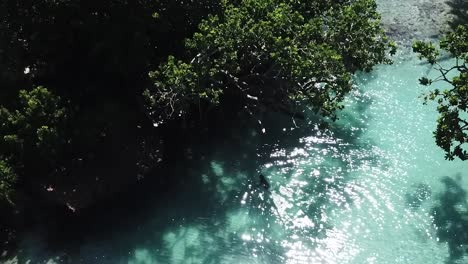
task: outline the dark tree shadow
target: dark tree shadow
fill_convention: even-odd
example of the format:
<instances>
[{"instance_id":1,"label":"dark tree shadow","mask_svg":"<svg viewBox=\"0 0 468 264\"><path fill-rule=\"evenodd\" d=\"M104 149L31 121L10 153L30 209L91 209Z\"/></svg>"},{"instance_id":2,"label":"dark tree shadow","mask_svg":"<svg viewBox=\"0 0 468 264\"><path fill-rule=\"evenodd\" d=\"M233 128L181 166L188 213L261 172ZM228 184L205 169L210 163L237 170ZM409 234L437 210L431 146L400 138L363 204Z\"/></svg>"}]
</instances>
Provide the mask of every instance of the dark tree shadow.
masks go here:
<instances>
[{"instance_id":1,"label":"dark tree shadow","mask_svg":"<svg viewBox=\"0 0 468 264\"><path fill-rule=\"evenodd\" d=\"M446 3L451 7L451 14L454 16L452 21L448 22L452 28L456 28L459 25L468 25L468 1L466 0L450 0Z\"/></svg>"},{"instance_id":2,"label":"dark tree shadow","mask_svg":"<svg viewBox=\"0 0 468 264\"><path fill-rule=\"evenodd\" d=\"M301 237L321 237L332 226L320 220L324 211L334 207L325 194L328 190L333 189L346 196L342 190L353 175L348 174L350 163L355 166L362 162L372 166L380 157L371 155L373 142L360 140L369 122L362 122L368 114L368 108L372 102L371 98L357 94L352 96L357 102L341 114L341 119L337 123L329 122L311 114L307 120L296 120L297 128L290 117L276 113L254 118L242 114L228 118L215 119L207 131L199 131L190 127L174 137L182 139L178 146L172 146L170 155L153 174L134 186L130 186L127 191L75 215L55 220L41 227L44 235L41 243L45 252L37 255L24 252L20 255L21 261L31 260L35 263L46 263L51 256L60 256L64 263L88 263L99 257L99 263L130 263L132 251L138 249L151 250L150 254L170 264L170 256L163 252L166 246L162 238L168 232L174 235L173 246L184 244L188 262L190 254L194 258L204 254L206 264L227 262L221 258L227 248L231 252L244 252L253 248L265 263L283 263L284 249L272 239L259 248L255 241L245 242L236 234L214 234L213 230L220 230L229 223L228 214L230 209L238 207L243 193L250 192L252 197L245 206L259 222L258 226L271 226L262 231L265 238L275 234L274 225L288 225L288 219L279 219L277 209L271 195L281 187L270 174L265 174L271 185L270 192L263 192L263 199L257 198L261 195L258 189L258 176L265 164L270 163L285 172L275 176L289 180L297 168L289 161L293 152L299 149L328 149L328 154L313 152L318 157L325 157L328 161L316 168L307 167L303 173L310 182L303 190L305 196L314 197L313 201L295 206L297 210L302 210L312 221L324 224L299 231ZM192 227L210 238L200 239L200 244L195 248L187 244L191 234L186 228ZM356 149L367 154L355 159L352 155ZM327 181L337 171L341 171L334 181ZM285 155L271 156L276 151L284 151ZM352 203L351 198L345 197L344 205ZM320 176L310 177L316 170L320 172ZM159 181L164 174L165 185ZM237 181L234 188L229 181Z\"/></svg>"},{"instance_id":3,"label":"dark tree shadow","mask_svg":"<svg viewBox=\"0 0 468 264\"><path fill-rule=\"evenodd\" d=\"M434 222L437 227L437 232L440 242L448 243L449 251L449 258L446 263L454 263L468 253L468 209L467 192L460 186L461 179L461 175L457 175L455 178L445 177L441 180L445 187L445 189L438 198L438 204L431 210L434 218Z\"/></svg>"}]
</instances>

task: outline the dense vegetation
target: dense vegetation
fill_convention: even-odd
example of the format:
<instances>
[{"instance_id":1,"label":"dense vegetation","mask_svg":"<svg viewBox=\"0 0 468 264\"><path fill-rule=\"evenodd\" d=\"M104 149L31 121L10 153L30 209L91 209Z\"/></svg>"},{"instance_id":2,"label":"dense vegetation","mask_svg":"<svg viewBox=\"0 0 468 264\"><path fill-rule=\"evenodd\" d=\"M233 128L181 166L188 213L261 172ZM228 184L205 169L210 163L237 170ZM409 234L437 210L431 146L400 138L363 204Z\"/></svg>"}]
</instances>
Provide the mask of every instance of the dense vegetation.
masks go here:
<instances>
[{"instance_id":1,"label":"dense vegetation","mask_svg":"<svg viewBox=\"0 0 468 264\"><path fill-rule=\"evenodd\" d=\"M421 59L426 59L440 74L437 78L433 79L422 77L419 82L423 85L428 86L441 83L445 84L449 88L435 88L425 95L425 100L434 101L438 104L437 109L440 115L437 121L437 128L434 133L437 145L443 149L446 154L446 158L452 160L456 158L463 160L468 160L468 54L468 27L460 25L452 32L448 34L440 42L440 49L430 42L425 43L421 41L415 42L412 49L419 54ZM454 65L448 66L442 66L441 57L445 52L455 59Z\"/></svg>"},{"instance_id":2,"label":"dense vegetation","mask_svg":"<svg viewBox=\"0 0 468 264\"><path fill-rule=\"evenodd\" d=\"M113 185L124 186L135 178L142 166L147 174L151 161L145 161L148 146L163 156L164 145L171 144L171 133L184 127L183 123L222 109L251 112L272 110L295 114L300 105L306 106L323 115L333 119L336 110L342 108L341 101L352 88L351 75L358 70L370 71L377 63L388 63L387 52L394 52L394 47L382 30L375 2L371 0L341 1L288 1L284 0L202 1L94 1L84 0L62 1L18 1L2 0L0 6L1 23L0 62L0 106L0 197L11 204L15 203L15 193L41 201L46 199L74 207L84 207L102 195L101 190ZM146 142L160 142L150 146Z\"/></svg>"},{"instance_id":3,"label":"dense vegetation","mask_svg":"<svg viewBox=\"0 0 468 264\"><path fill-rule=\"evenodd\" d=\"M375 64L389 62L386 52L389 47L393 53L395 46L388 41L382 29L374 1L365 0L351 1L319 1L245 0L235 4L227 1L223 2L223 12L218 15L211 15L199 25L199 29L186 43L186 52L181 60L169 55L168 61L149 74L155 85L144 93L150 108L150 114L157 123L169 118L185 114L197 104L222 105L225 100L235 100L248 110L264 109L282 110L289 113L300 104L308 106L320 114L334 118L335 111L341 108L340 103L352 87L351 76L356 70L370 71Z\"/></svg>"},{"instance_id":4,"label":"dense vegetation","mask_svg":"<svg viewBox=\"0 0 468 264\"><path fill-rule=\"evenodd\" d=\"M148 82L147 73L170 53L179 53L183 48L183 39L192 34L200 20L209 13L216 13L220 5L215 1L198 1L191 3L183 3L179 1L83 1L19 1L1 0L0 5L0 86L0 157L1 161L0 196L10 203L14 203L14 189L19 190L24 195L43 201L46 195L58 195L52 199L64 204L71 201L78 207L88 204L81 197L100 196L99 189L111 183L126 184L125 178L132 177L138 173L136 168L139 146L143 139L139 135L146 125L146 115L139 98ZM66 197L59 196L59 191L69 193ZM47 188L57 192L46 192Z\"/></svg>"}]
</instances>

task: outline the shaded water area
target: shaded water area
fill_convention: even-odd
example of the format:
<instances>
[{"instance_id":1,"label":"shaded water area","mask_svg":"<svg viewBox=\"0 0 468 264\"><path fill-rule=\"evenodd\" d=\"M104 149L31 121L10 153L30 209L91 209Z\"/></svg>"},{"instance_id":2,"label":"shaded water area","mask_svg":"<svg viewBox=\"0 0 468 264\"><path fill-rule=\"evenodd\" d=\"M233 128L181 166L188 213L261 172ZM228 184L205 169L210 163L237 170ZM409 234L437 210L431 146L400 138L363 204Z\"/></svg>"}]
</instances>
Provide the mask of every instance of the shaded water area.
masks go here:
<instances>
[{"instance_id":1,"label":"shaded water area","mask_svg":"<svg viewBox=\"0 0 468 264\"><path fill-rule=\"evenodd\" d=\"M150 186L133 200L127 200L126 209L118 209L119 201L109 205L110 209L102 215L102 221L89 223L89 229L94 231L77 240L72 239L63 244L49 245L44 231L30 234L23 239L18 257L19 263L122 263L130 264L235 263L241 264L269 263L341 263L468 263L468 164L458 161L445 161L443 152L436 146L432 135L437 117L434 105L423 105L420 96L425 89L417 85L417 78L426 74L435 74L428 65L422 63L404 50L395 60L395 65L379 66L373 73L356 75L356 88L346 101L346 109L339 114L339 121L323 127L320 120L313 117L296 128L290 118L277 114L262 117L262 123L252 127L227 127L220 129L220 136L185 151L185 159L177 164L178 187L164 195L152 193ZM259 173L266 176L271 188L267 191L259 185Z\"/></svg>"}]
</instances>

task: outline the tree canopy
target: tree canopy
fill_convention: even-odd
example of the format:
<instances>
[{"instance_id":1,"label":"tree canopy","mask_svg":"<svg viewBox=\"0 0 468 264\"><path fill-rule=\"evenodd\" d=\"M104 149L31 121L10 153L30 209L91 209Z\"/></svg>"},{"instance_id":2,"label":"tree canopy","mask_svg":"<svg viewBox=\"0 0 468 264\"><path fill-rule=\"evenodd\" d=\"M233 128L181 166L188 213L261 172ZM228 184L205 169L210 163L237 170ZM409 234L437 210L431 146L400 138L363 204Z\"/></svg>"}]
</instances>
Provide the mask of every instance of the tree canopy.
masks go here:
<instances>
[{"instance_id":1,"label":"tree canopy","mask_svg":"<svg viewBox=\"0 0 468 264\"><path fill-rule=\"evenodd\" d=\"M200 23L198 31L186 41L186 52L180 59L170 55L166 62L150 73L155 86L143 92L151 115L156 122L186 114L193 106L206 103L217 105L224 100L237 100L248 109L260 106L271 108L292 108L297 105L302 104L325 116L335 118L335 111L343 107L339 104L352 87L351 76L357 70L370 71L377 63L389 63L386 53L389 49L392 54L395 48L394 44L387 39L381 26L375 2L371 0L343 1L296 1L274 0L244 0L237 3L223 1L222 12L218 15L211 15Z\"/></svg>"},{"instance_id":2,"label":"tree canopy","mask_svg":"<svg viewBox=\"0 0 468 264\"><path fill-rule=\"evenodd\" d=\"M45 87L38 87L30 91L20 90L17 109L8 109L0 106L0 147L2 151L0 154L0 196L12 203L11 196L14 184L18 179L17 172L25 176L21 179L24 183L28 177L30 182L37 179L30 180L37 174L46 174L57 167L60 156L64 154L61 152L68 143L64 134L65 123L67 116L67 112L61 102L59 97L53 95Z\"/></svg>"},{"instance_id":3,"label":"tree canopy","mask_svg":"<svg viewBox=\"0 0 468 264\"><path fill-rule=\"evenodd\" d=\"M207 0L197 1L147 0L139 1L117 0L24 1L0 0L0 7L0 140L0 196L10 201L15 188L43 195L45 186L68 182L67 188L75 189L74 184L85 183L86 187L70 193L77 195L86 191L94 197L100 185L108 186L137 174L139 165L157 163L153 161L140 161L147 156L155 157L154 152L163 153L164 144L171 144L172 130L183 129L179 117L189 118L216 106L234 111L279 110L294 113L297 106L306 106L324 116L334 119L344 97L352 88L352 74L358 70L369 71L378 63L391 63L386 54L394 52L394 46L385 35L373 0L334 1L250 0ZM158 148L149 152L148 147ZM153 124L162 124L154 129Z\"/></svg>"},{"instance_id":4,"label":"tree canopy","mask_svg":"<svg viewBox=\"0 0 468 264\"><path fill-rule=\"evenodd\" d=\"M418 41L414 43L413 50L418 53L420 58L428 61L440 74L437 78L431 79L424 77L420 78L420 83L425 86L438 85L442 83L448 84L450 88L434 88L423 97L426 101L433 101L437 103L437 110L439 114L437 121L437 128L434 133L437 145L445 151L447 159L452 160L456 158L463 160L468 160L468 54L468 27L460 25L452 32L446 35L440 42L440 48L436 47L433 43ZM441 56L444 52L448 53L455 61L454 65L450 67L444 67L441 63Z\"/></svg>"}]
</instances>

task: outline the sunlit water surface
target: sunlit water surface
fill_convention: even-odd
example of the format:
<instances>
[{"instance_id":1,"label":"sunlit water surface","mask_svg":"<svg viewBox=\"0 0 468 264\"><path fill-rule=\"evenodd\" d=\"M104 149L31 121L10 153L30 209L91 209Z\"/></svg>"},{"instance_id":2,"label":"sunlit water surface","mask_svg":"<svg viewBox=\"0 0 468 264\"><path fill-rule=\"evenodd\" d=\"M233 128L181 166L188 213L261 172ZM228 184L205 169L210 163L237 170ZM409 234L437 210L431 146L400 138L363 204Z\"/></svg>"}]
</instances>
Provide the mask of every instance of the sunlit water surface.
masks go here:
<instances>
[{"instance_id":1,"label":"sunlit water surface","mask_svg":"<svg viewBox=\"0 0 468 264\"><path fill-rule=\"evenodd\" d=\"M435 144L432 134L437 116L434 105L423 105L420 95L425 89L417 85L418 77L428 73L433 74L430 67L407 55L400 55L394 65L377 67L372 73L356 75L356 88L346 102L346 109L340 115L340 120L326 129L321 129L315 120L296 129L290 119L278 115L275 127L270 126L262 133L261 127L251 128L252 132L238 144L235 140L216 143L208 147L207 154L193 165L181 164L191 183L181 186L181 190L166 201L155 202L153 207L147 208L148 214L138 225L115 231L112 238L86 240L74 257L73 263L184 264L189 263L286 264L319 263L339 264L388 263L468 263L468 210L466 192L468 185L467 163L456 161L445 161L443 153ZM258 186L258 173L263 173L272 187L267 191ZM233 138L237 132L232 130Z\"/></svg>"}]
</instances>

